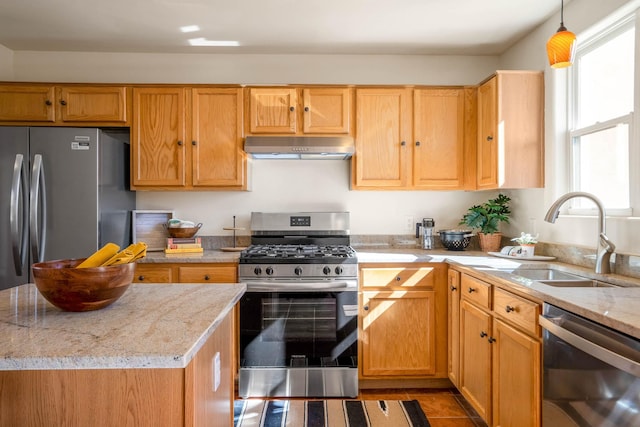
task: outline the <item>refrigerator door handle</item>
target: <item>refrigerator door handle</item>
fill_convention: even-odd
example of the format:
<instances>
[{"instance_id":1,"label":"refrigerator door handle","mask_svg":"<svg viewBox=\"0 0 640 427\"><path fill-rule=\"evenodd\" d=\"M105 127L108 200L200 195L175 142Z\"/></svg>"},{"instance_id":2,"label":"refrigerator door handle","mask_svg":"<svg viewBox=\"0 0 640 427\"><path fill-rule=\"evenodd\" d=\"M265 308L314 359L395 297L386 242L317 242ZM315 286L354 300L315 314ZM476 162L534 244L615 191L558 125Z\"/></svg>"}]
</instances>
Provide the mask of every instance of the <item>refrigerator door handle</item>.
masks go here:
<instances>
[{"instance_id":1,"label":"refrigerator door handle","mask_svg":"<svg viewBox=\"0 0 640 427\"><path fill-rule=\"evenodd\" d=\"M17 153L14 165L10 197L10 230L15 271L18 276L22 276L25 267L28 261L28 235L27 231L28 219L28 201L26 193L27 189L27 177L24 164L24 156ZM22 218L19 217L22 211ZM22 224L22 229L19 228Z\"/></svg>"},{"instance_id":2,"label":"refrigerator door handle","mask_svg":"<svg viewBox=\"0 0 640 427\"><path fill-rule=\"evenodd\" d=\"M31 208L30 215L31 246L34 262L42 262L44 258L46 239L46 224L47 216L46 189L42 154L35 154L31 178L30 204Z\"/></svg>"}]
</instances>

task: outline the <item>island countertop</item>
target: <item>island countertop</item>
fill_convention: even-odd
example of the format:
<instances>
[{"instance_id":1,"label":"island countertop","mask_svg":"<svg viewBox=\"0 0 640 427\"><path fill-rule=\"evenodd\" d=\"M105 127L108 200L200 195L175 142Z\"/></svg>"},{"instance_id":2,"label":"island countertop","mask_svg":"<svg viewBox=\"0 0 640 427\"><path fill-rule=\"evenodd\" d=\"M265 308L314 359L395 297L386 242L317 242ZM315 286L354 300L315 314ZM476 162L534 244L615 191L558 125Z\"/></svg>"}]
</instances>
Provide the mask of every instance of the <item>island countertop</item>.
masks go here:
<instances>
[{"instance_id":1,"label":"island countertop","mask_svg":"<svg viewBox=\"0 0 640 427\"><path fill-rule=\"evenodd\" d=\"M91 369L132 368L184 368L237 302L246 290L245 284L132 284L120 299L104 309L85 312L65 312L48 303L40 294L33 283L0 291L0 370Z\"/></svg>"}]
</instances>

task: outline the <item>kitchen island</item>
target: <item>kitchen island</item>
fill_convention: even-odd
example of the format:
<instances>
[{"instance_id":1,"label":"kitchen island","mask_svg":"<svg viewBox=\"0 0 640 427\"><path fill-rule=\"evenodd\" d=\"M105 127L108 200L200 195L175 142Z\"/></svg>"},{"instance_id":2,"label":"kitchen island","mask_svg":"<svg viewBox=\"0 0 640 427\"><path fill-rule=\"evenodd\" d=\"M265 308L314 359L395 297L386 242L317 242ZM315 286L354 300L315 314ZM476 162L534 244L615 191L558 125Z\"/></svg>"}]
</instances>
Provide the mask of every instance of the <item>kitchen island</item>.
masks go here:
<instances>
[{"instance_id":1,"label":"kitchen island","mask_svg":"<svg viewBox=\"0 0 640 427\"><path fill-rule=\"evenodd\" d=\"M78 313L61 311L44 300L32 283L0 292L0 425L41 426L192 426L229 426L232 418L233 387L232 376L233 308L247 288L241 284L204 285L188 284L133 284L119 300L102 310Z\"/></svg>"}]
</instances>

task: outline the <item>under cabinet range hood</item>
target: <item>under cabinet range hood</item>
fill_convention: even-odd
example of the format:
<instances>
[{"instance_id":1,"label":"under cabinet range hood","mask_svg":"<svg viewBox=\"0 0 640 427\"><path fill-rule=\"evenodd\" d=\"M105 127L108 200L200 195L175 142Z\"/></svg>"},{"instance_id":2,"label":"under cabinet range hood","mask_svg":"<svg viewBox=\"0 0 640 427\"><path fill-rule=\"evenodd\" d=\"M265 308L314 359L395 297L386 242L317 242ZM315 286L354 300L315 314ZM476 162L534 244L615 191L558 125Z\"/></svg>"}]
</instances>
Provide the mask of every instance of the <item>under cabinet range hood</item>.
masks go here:
<instances>
[{"instance_id":1,"label":"under cabinet range hood","mask_svg":"<svg viewBox=\"0 0 640 427\"><path fill-rule=\"evenodd\" d=\"M339 160L351 158L355 151L355 147L353 138L347 136L323 137L291 136L248 136L245 138L244 151L256 159L310 159Z\"/></svg>"}]
</instances>

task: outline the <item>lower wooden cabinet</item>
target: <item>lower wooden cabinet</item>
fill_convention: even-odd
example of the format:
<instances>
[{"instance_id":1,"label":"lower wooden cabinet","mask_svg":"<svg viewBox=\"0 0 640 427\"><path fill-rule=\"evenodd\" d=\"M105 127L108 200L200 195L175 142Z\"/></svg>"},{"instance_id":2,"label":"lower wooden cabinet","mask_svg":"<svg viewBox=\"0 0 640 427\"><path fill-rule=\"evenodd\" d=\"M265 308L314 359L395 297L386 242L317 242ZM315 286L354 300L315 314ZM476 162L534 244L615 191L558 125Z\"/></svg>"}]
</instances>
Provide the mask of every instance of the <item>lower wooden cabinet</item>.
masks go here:
<instances>
[{"instance_id":1,"label":"lower wooden cabinet","mask_svg":"<svg viewBox=\"0 0 640 427\"><path fill-rule=\"evenodd\" d=\"M136 266L136 272L134 276L134 282L145 283L237 283L237 263L190 263L186 264L182 263L138 263Z\"/></svg>"},{"instance_id":2,"label":"lower wooden cabinet","mask_svg":"<svg viewBox=\"0 0 640 427\"><path fill-rule=\"evenodd\" d=\"M459 387L460 369L460 278L460 272L450 269L448 272L448 329L448 376L450 380L455 387Z\"/></svg>"},{"instance_id":3,"label":"lower wooden cabinet","mask_svg":"<svg viewBox=\"0 0 640 427\"><path fill-rule=\"evenodd\" d=\"M446 264L415 264L379 263L381 264L360 264L359 366L361 379L379 380L406 379L442 379L447 377L447 305L446 280L447 268Z\"/></svg>"},{"instance_id":4,"label":"lower wooden cabinet","mask_svg":"<svg viewBox=\"0 0 640 427\"><path fill-rule=\"evenodd\" d=\"M483 419L492 427L539 427L541 422L541 403L542 373L541 358L542 353L541 334L538 322L541 304L493 284L462 272L460 282L459 331L450 332L450 337L459 334L459 354L452 350L455 346L449 349L449 376L456 386ZM455 295L450 286L449 297L450 316L455 316ZM455 384L455 366L459 366L458 384ZM450 276L450 284L455 287L455 276ZM455 328L455 321L450 317L449 326Z\"/></svg>"}]
</instances>

